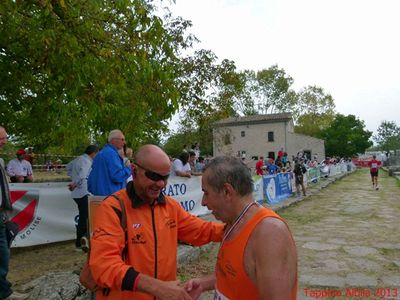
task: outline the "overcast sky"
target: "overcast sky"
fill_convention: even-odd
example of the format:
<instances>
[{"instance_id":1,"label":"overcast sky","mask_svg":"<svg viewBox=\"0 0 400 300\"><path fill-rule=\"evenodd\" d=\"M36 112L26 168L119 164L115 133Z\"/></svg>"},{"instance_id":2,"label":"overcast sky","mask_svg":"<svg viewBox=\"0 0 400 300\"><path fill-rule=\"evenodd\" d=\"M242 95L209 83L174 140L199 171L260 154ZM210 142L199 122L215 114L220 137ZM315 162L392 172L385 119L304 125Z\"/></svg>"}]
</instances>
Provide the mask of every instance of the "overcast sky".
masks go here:
<instances>
[{"instance_id":1,"label":"overcast sky","mask_svg":"<svg viewBox=\"0 0 400 300\"><path fill-rule=\"evenodd\" d=\"M321 87L334 98L337 111L345 115L353 114L365 121L367 130L375 132L382 120L394 121L400 126L400 0L229 0L176 0L176 4L171 6L173 13L193 22L190 32L194 33L202 42L196 47L212 50L220 59L234 60L239 70L250 69L255 71L267 68L276 64L294 79L294 87L296 91L308 85L316 85Z\"/></svg>"}]
</instances>

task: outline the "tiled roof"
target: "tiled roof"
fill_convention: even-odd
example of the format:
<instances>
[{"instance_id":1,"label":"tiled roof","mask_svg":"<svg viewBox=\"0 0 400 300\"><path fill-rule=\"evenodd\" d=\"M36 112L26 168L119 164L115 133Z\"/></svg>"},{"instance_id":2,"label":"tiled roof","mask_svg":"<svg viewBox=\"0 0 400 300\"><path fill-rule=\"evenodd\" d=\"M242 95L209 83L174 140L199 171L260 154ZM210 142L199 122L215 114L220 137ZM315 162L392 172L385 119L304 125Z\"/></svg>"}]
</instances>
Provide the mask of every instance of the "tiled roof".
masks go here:
<instances>
[{"instance_id":1,"label":"tiled roof","mask_svg":"<svg viewBox=\"0 0 400 300\"><path fill-rule=\"evenodd\" d=\"M256 115L247 116L243 117L234 117L228 118L215 122L213 126L218 127L229 125L255 124L269 123L273 122L286 121L292 120L292 116L291 113L280 113L276 114Z\"/></svg>"}]
</instances>

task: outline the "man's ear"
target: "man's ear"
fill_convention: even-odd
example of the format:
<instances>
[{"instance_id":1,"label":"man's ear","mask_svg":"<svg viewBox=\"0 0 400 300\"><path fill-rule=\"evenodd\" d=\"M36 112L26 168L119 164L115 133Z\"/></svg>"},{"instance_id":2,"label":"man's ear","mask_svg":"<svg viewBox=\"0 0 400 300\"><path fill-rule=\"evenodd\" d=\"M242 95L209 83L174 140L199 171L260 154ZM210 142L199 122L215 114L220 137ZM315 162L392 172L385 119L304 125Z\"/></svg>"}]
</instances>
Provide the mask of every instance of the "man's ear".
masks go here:
<instances>
[{"instance_id":1,"label":"man's ear","mask_svg":"<svg viewBox=\"0 0 400 300\"><path fill-rule=\"evenodd\" d=\"M226 196L232 196L235 191L231 184L227 183L225 183L223 189L225 197Z\"/></svg>"}]
</instances>

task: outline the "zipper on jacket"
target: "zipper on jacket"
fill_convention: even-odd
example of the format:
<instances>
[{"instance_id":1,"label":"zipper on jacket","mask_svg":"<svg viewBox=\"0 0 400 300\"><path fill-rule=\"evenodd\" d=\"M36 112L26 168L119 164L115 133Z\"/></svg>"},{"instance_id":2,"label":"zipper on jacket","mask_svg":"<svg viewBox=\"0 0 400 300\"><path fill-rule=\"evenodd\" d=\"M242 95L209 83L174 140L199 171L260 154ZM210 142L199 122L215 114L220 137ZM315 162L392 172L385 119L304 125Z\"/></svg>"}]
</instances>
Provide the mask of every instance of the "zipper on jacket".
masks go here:
<instances>
[{"instance_id":1,"label":"zipper on jacket","mask_svg":"<svg viewBox=\"0 0 400 300\"><path fill-rule=\"evenodd\" d=\"M157 236L155 224L154 206L152 204L151 208L152 218L153 233L154 237L154 241L155 249L154 248L155 254L155 263L154 274L154 278L157 278L158 274L157 263L158 259L157 244Z\"/></svg>"}]
</instances>

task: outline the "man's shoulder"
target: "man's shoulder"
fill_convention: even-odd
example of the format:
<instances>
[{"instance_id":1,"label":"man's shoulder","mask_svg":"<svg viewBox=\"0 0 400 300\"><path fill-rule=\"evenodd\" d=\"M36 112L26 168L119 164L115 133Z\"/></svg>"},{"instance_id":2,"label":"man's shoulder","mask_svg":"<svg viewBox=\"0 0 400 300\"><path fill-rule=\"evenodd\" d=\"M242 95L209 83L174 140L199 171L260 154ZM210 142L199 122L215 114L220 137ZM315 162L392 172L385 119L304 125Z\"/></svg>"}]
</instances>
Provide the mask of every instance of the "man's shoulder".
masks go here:
<instances>
[{"instance_id":1,"label":"man's shoulder","mask_svg":"<svg viewBox=\"0 0 400 300\"><path fill-rule=\"evenodd\" d=\"M181 160L177 158L177 160L176 158L173 162L173 165L183 165L182 161Z\"/></svg>"},{"instance_id":2,"label":"man's shoulder","mask_svg":"<svg viewBox=\"0 0 400 300\"><path fill-rule=\"evenodd\" d=\"M174 198L170 196L164 195L165 202L165 206L167 210L171 210L176 212L180 211L187 212L181 205L179 201Z\"/></svg>"},{"instance_id":3,"label":"man's shoulder","mask_svg":"<svg viewBox=\"0 0 400 300\"><path fill-rule=\"evenodd\" d=\"M274 213L266 213L264 217L261 220L256 226L253 231L253 233L254 237L263 239L267 238L271 238L282 234L288 234L289 230L287 225L279 216Z\"/></svg>"},{"instance_id":4,"label":"man's shoulder","mask_svg":"<svg viewBox=\"0 0 400 300\"><path fill-rule=\"evenodd\" d=\"M24 159L23 160L22 162L27 165L31 165L31 164L28 160Z\"/></svg>"},{"instance_id":5,"label":"man's shoulder","mask_svg":"<svg viewBox=\"0 0 400 300\"><path fill-rule=\"evenodd\" d=\"M10 160L7 165L14 164L19 162L17 158L13 158L15 159Z\"/></svg>"},{"instance_id":6,"label":"man's shoulder","mask_svg":"<svg viewBox=\"0 0 400 300\"><path fill-rule=\"evenodd\" d=\"M105 153L116 153L117 151L115 147L110 144L106 144L99 153L103 152L102 153L104 154Z\"/></svg>"}]
</instances>

